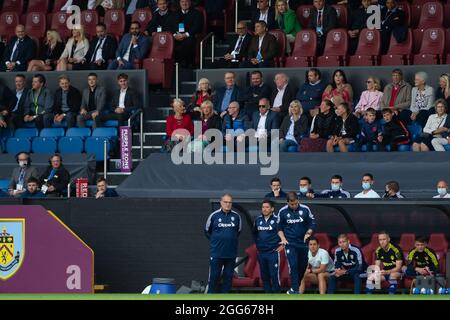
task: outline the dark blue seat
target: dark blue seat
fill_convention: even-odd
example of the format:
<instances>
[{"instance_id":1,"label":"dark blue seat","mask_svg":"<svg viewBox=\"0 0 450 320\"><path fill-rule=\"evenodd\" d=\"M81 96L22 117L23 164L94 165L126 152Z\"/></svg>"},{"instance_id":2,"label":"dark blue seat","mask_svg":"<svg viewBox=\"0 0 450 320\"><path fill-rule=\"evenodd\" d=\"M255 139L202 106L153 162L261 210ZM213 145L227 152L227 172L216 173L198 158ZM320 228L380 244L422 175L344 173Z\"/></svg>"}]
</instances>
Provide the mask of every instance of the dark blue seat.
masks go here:
<instances>
[{"instance_id":1,"label":"dark blue seat","mask_svg":"<svg viewBox=\"0 0 450 320\"><path fill-rule=\"evenodd\" d=\"M59 128L46 128L42 129L39 136L42 137L51 137L56 139L56 140L65 135L65 129L61 127Z\"/></svg>"},{"instance_id":2,"label":"dark blue seat","mask_svg":"<svg viewBox=\"0 0 450 320\"><path fill-rule=\"evenodd\" d=\"M111 143L109 138L105 136L99 136L95 137L88 137L85 142L85 149L86 153L95 155L96 161L103 161L104 159L104 146L106 140L106 156L108 160L109 158L109 152L111 147Z\"/></svg>"},{"instance_id":3,"label":"dark blue seat","mask_svg":"<svg viewBox=\"0 0 450 320\"><path fill-rule=\"evenodd\" d=\"M56 138L50 137L35 137L37 138L33 139L32 146L32 152L35 153L39 153L52 154L56 152L57 150L57 145Z\"/></svg>"},{"instance_id":4,"label":"dark blue seat","mask_svg":"<svg viewBox=\"0 0 450 320\"><path fill-rule=\"evenodd\" d=\"M78 136L68 137L61 137L58 143L58 147L59 153L64 154L79 154L83 152L84 148L83 138Z\"/></svg>"},{"instance_id":5,"label":"dark blue seat","mask_svg":"<svg viewBox=\"0 0 450 320\"><path fill-rule=\"evenodd\" d=\"M83 139L83 140L90 136L91 136L91 129L89 128L69 128L66 133L66 137L79 137Z\"/></svg>"},{"instance_id":6,"label":"dark blue seat","mask_svg":"<svg viewBox=\"0 0 450 320\"><path fill-rule=\"evenodd\" d=\"M31 143L29 138L19 138L15 137L13 138L9 138L6 143L6 149L7 153L12 154L16 154L20 152L30 152L31 150Z\"/></svg>"},{"instance_id":7,"label":"dark blue seat","mask_svg":"<svg viewBox=\"0 0 450 320\"><path fill-rule=\"evenodd\" d=\"M14 131L14 137L19 138L29 138L31 139L38 136L39 134L39 132L37 128L20 128Z\"/></svg>"}]
</instances>

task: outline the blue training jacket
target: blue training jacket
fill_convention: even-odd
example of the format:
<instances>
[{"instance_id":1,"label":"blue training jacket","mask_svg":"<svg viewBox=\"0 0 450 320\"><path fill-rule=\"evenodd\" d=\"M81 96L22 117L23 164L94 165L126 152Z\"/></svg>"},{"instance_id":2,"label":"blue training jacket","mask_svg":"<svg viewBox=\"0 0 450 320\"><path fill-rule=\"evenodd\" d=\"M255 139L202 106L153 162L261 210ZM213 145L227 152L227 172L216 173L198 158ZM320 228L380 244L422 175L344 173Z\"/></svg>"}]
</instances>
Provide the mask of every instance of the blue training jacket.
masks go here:
<instances>
[{"instance_id":1,"label":"blue training jacket","mask_svg":"<svg viewBox=\"0 0 450 320\"><path fill-rule=\"evenodd\" d=\"M280 240L278 233L277 218L272 214L267 220L262 214L256 218L253 227L253 234L256 245L259 252L265 253L274 251L278 248Z\"/></svg>"},{"instance_id":2,"label":"blue training jacket","mask_svg":"<svg viewBox=\"0 0 450 320\"><path fill-rule=\"evenodd\" d=\"M242 228L241 216L233 210L226 214L221 208L220 210L215 211L208 217L205 228L205 235L210 241L210 256L214 258L234 258L237 256L238 238Z\"/></svg>"},{"instance_id":3,"label":"blue training jacket","mask_svg":"<svg viewBox=\"0 0 450 320\"><path fill-rule=\"evenodd\" d=\"M362 252L360 248L356 246L349 244L349 250L347 256L344 253L342 249L338 247L335 252L335 261L334 259L335 268L342 268L348 271L355 271L362 272L365 266L365 264Z\"/></svg>"},{"instance_id":4,"label":"blue training jacket","mask_svg":"<svg viewBox=\"0 0 450 320\"><path fill-rule=\"evenodd\" d=\"M286 238L290 245L301 247L307 246L304 241L304 237L307 231L310 229L314 231L316 227L316 221L311 211L308 206L300 204L298 208L295 210L290 209L288 205L281 208L278 214L278 230L283 231Z\"/></svg>"}]
</instances>

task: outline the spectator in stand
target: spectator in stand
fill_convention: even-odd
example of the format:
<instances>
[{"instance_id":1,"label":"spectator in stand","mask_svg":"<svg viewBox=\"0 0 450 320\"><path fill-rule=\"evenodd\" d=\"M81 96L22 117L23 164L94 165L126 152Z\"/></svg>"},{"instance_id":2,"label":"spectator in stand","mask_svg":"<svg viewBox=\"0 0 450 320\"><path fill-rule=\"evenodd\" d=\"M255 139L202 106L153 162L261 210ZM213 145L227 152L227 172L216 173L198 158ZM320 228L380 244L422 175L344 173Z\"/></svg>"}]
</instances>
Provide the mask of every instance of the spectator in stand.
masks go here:
<instances>
[{"instance_id":1,"label":"spectator in stand","mask_svg":"<svg viewBox=\"0 0 450 320\"><path fill-rule=\"evenodd\" d=\"M39 175L37 169L31 165L31 158L29 153L25 152L19 152L15 157L17 163L18 163L19 167L14 168L12 174L9 184L8 189L8 194L11 196L17 197L21 195L25 190L26 186L26 182L31 178L39 178Z\"/></svg>"},{"instance_id":2,"label":"spectator in stand","mask_svg":"<svg viewBox=\"0 0 450 320\"><path fill-rule=\"evenodd\" d=\"M75 127L76 121L77 116L80 110L81 101L82 97L80 91L76 88L71 85L69 77L66 75L61 75L58 79L59 83L59 87L55 93L53 110L55 114L53 121L57 123L61 124L64 119L66 120L68 129L69 128Z\"/></svg>"},{"instance_id":3,"label":"spectator in stand","mask_svg":"<svg viewBox=\"0 0 450 320\"><path fill-rule=\"evenodd\" d=\"M95 119L97 127L101 127L103 122L110 120L116 120L119 122L119 126L123 125L130 117L133 110L139 109L141 108L140 99L137 92L133 88L129 87L128 78L128 74L120 73L117 78L119 88L114 91L112 98L112 104L113 108L111 113L100 113Z\"/></svg>"},{"instance_id":4,"label":"spectator in stand","mask_svg":"<svg viewBox=\"0 0 450 320\"><path fill-rule=\"evenodd\" d=\"M415 247L408 253L406 265L403 269L404 273L408 276L412 277L421 276L433 276L437 273L439 273L439 262L438 257L433 249L427 246L427 240L423 237L418 237L415 241Z\"/></svg>"},{"instance_id":5,"label":"spectator in stand","mask_svg":"<svg viewBox=\"0 0 450 320\"><path fill-rule=\"evenodd\" d=\"M291 46L294 44L297 32L300 31L301 27L295 12L289 8L287 0L277 0L275 4L275 19L278 24L278 29L283 30L286 36L287 43L286 46L286 53L289 54L291 53Z\"/></svg>"},{"instance_id":6,"label":"spectator in stand","mask_svg":"<svg viewBox=\"0 0 450 320\"><path fill-rule=\"evenodd\" d=\"M255 34L252 38L249 45L248 52L247 61L241 64L242 67L247 67L249 68L254 67L265 68L274 66L274 59L277 55L278 51L278 47L276 38L272 34L268 33L267 24L263 21L258 21L255 25Z\"/></svg>"},{"instance_id":7,"label":"spectator in stand","mask_svg":"<svg viewBox=\"0 0 450 320\"><path fill-rule=\"evenodd\" d=\"M62 163L62 157L58 154L54 154L49 160L50 165L47 167L46 171L42 174L40 178L41 190L47 197L58 197L62 196L65 192L70 181L70 174L65 168Z\"/></svg>"},{"instance_id":8,"label":"spectator in stand","mask_svg":"<svg viewBox=\"0 0 450 320\"><path fill-rule=\"evenodd\" d=\"M353 100L353 91L352 87L348 82L345 74L343 70L338 69L334 71L332 79L332 83L327 86L322 96L322 100L327 99L331 100L335 106L338 106L340 103L345 102L351 107Z\"/></svg>"},{"instance_id":9,"label":"spectator in stand","mask_svg":"<svg viewBox=\"0 0 450 320\"><path fill-rule=\"evenodd\" d=\"M257 1L259 6L254 12L252 18L252 25L255 29L256 31L256 23L260 21L264 21L266 25L268 30L278 29L277 28L277 24L275 18L275 11L273 6L269 6L269 0L259 0Z\"/></svg>"},{"instance_id":10,"label":"spectator in stand","mask_svg":"<svg viewBox=\"0 0 450 320\"><path fill-rule=\"evenodd\" d=\"M378 78L370 76L367 81L367 90L362 92L360 99L358 103L355 108L354 115L359 118L364 115L365 111L366 111L370 108L375 109L373 110L380 111L381 100L383 96L383 92L380 91L381 88L380 81Z\"/></svg>"},{"instance_id":11,"label":"spectator in stand","mask_svg":"<svg viewBox=\"0 0 450 320\"><path fill-rule=\"evenodd\" d=\"M271 88L267 84L263 82L263 76L260 70L256 70L251 72L250 77L250 86L246 88L242 95L242 99L244 102L244 109L248 117L251 118L255 112L258 112L259 108L258 104L261 98L265 98L270 99L272 92Z\"/></svg>"},{"instance_id":12,"label":"spectator in stand","mask_svg":"<svg viewBox=\"0 0 450 320\"><path fill-rule=\"evenodd\" d=\"M0 134L1 132L1 128L5 128L8 126L7 123L7 118L6 118L11 110L11 107L13 103L15 103L14 99L15 99L14 95L8 87L0 83Z\"/></svg>"},{"instance_id":13,"label":"spectator in stand","mask_svg":"<svg viewBox=\"0 0 450 320\"><path fill-rule=\"evenodd\" d=\"M355 4L359 2L360 6L349 10L349 19L347 28L349 37L349 55L353 55L356 51L359 40L359 34L362 29L367 28L367 19L372 15L366 11L371 4L371 0L363 0L361 1L354 1ZM346 0L338 2L340 4L346 2Z\"/></svg>"},{"instance_id":14,"label":"spectator in stand","mask_svg":"<svg viewBox=\"0 0 450 320\"><path fill-rule=\"evenodd\" d=\"M101 177L97 179L96 183L97 187L97 191L95 195L95 198L98 199L108 197L117 197L119 196L115 190L111 188L108 188L108 185L106 179L102 177Z\"/></svg>"},{"instance_id":15,"label":"spectator in stand","mask_svg":"<svg viewBox=\"0 0 450 320\"><path fill-rule=\"evenodd\" d=\"M310 178L305 176L305 177L300 178L299 183L299 192L297 193L299 198L313 198L315 197L315 193L312 187L312 182Z\"/></svg>"},{"instance_id":16,"label":"spectator in stand","mask_svg":"<svg viewBox=\"0 0 450 320\"><path fill-rule=\"evenodd\" d=\"M109 61L115 59L115 54L117 47L116 39L112 36L106 33L106 27L104 23L99 23L96 27L96 37L90 42L89 49L86 55L85 70L104 70L107 68Z\"/></svg>"},{"instance_id":17,"label":"spectator in stand","mask_svg":"<svg viewBox=\"0 0 450 320\"><path fill-rule=\"evenodd\" d=\"M412 146L412 150L416 152L423 152L430 151L434 150L433 146L431 142L433 138L441 138L442 133L447 133L448 129L444 126L446 122L447 116L448 118L446 101L443 99L439 99L435 101L435 109L436 113L429 116L425 126L422 133L417 137Z\"/></svg>"},{"instance_id":18,"label":"spectator in stand","mask_svg":"<svg viewBox=\"0 0 450 320\"><path fill-rule=\"evenodd\" d=\"M381 36L381 54L385 54L389 47L391 35L392 34L397 42L400 43L406 40L407 34L407 29L405 15L403 11L399 9L395 0L386 0L386 6L381 9L381 28L380 32Z\"/></svg>"},{"instance_id":19,"label":"spectator in stand","mask_svg":"<svg viewBox=\"0 0 450 320\"><path fill-rule=\"evenodd\" d=\"M204 101L211 100L211 98L212 92L209 80L206 78L201 78L198 83L198 87L197 89L192 96L190 104L188 105L187 112L190 113L194 111L201 112L200 107Z\"/></svg>"},{"instance_id":20,"label":"spectator in stand","mask_svg":"<svg viewBox=\"0 0 450 320\"><path fill-rule=\"evenodd\" d=\"M157 0L157 11L153 13L152 18L149 22L144 33L148 36L152 36L153 32L169 32L173 33L176 29L175 22L176 24L175 18L176 19L175 15L173 11L169 10L168 5L168 0Z\"/></svg>"},{"instance_id":21,"label":"spectator in stand","mask_svg":"<svg viewBox=\"0 0 450 320\"><path fill-rule=\"evenodd\" d=\"M150 50L150 39L146 36L140 32L140 23L136 21L133 21L130 26L129 33L125 34L122 38L119 44L118 48L116 52L116 58L109 64L108 69L111 70L130 69L134 69L134 60L141 60L146 58Z\"/></svg>"},{"instance_id":22,"label":"spectator in stand","mask_svg":"<svg viewBox=\"0 0 450 320\"><path fill-rule=\"evenodd\" d=\"M291 147L295 147L298 152L298 147L303 137L307 135L308 129L308 121L307 117L303 114L303 110L301 104L297 99L291 102L288 110L289 114L285 116L280 127L280 152L287 152Z\"/></svg>"},{"instance_id":23,"label":"spectator in stand","mask_svg":"<svg viewBox=\"0 0 450 320\"><path fill-rule=\"evenodd\" d=\"M10 111L2 117L6 120L8 127L14 130L14 129L23 127L24 123L24 110L28 93L28 88L26 88L26 77L22 74L17 74L15 77L15 89L13 93L14 95L12 98L10 105Z\"/></svg>"},{"instance_id":24,"label":"spectator in stand","mask_svg":"<svg viewBox=\"0 0 450 320\"><path fill-rule=\"evenodd\" d=\"M303 294L306 288L310 286L311 284L318 285L320 294L326 294L327 282L330 276L334 271L335 267L332 259L329 254L325 249L319 248L319 240L312 235L308 240L309 253L308 251L308 267L303 278L301 282L300 289L300 294Z\"/></svg>"},{"instance_id":25,"label":"spectator in stand","mask_svg":"<svg viewBox=\"0 0 450 320\"><path fill-rule=\"evenodd\" d=\"M53 110L54 100L53 96L51 92L45 85L46 81L45 77L41 74L35 74L32 79L32 89L28 91L24 107L24 122L34 122L36 126L39 130L43 128L51 128L53 121Z\"/></svg>"},{"instance_id":26,"label":"spectator in stand","mask_svg":"<svg viewBox=\"0 0 450 320\"><path fill-rule=\"evenodd\" d=\"M240 106L238 102L234 101L235 102L231 102L227 110L227 113L223 116L222 129L222 133L224 134L224 138L227 145L227 151L228 149L228 144L233 145L232 140L234 143L234 150L236 150L236 143L240 143L244 142L245 136L244 132L250 128L251 124L247 116L244 112L240 110Z\"/></svg>"},{"instance_id":27,"label":"spectator in stand","mask_svg":"<svg viewBox=\"0 0 450 320\"><path fill-rule=\"evenodd\" d=\"M340 152L348 152L348 148L347 146L354 143L356 139L360 129L359 123L357 118L351 112L349 105L344 102L337 106L336 111L336 115L337 115L335 128L332 137L328 140L326 150L327 148L327 152L334 152L334 147L338 146Z\"/></svg>"},{"instance_id":28,"label":"spectator in stand","mask_svg":"<svg viewBox=\"0 0 450 320\"><path fill-rule=\"evenodd\" d=\"M238 68L242 64L244 59L248 57L248 51L252 36L248 31L247 23L244 21L239 21L236 29L237 37L230 37L229 48L219 66L223 68Z\"/></svg>"},{"instance_id":29,"label":"spectator in stand","mask_svg":"<svg viewBox=\"0 0 450 320\"><path fill-rule=\"evenodd\" d=\"M445 73L440 76L439 81L439 86L436 90L435 97L436 100L440 99L444 99L448 107L450 103L450 75Z\"/></svg>"},{"instance_id":30,"label":"spectator in stand","mask_svg":"<svg viewBox=\"0 0 450 320\"><path fill-rule=\"evenodd\" d=\"M270 109L270 101L266 98L261 98L259 101L259 111L255 111L252 117L252 123L251 128L255 130L255 137L259 147L259 142L267 144L267 150L270 150L271 138L271 130L278 130L280 126L278 115Z\"/></svg>"},{"instance_id":31,"label":"spectator in stand","mask_svg":"<svg viewBox=\"0 0 450 320\"><path fill-rule=\"evenodd\" d=\"M71 5L80 7L81 10L86 10L87 8L87 1L79 0L69 0L61 7L60 11L67 11ZM110 1L112 0L108 0Z\"/></svg>"},{"instance_id":32,"label":"spectator in stand","mask_svg":"<svg viewBox=\"0 0 450 320\"><path fill-rule=\"evenodd\" d=\"M273 90L271 99L272 111L278 112L280 119L285 118L288 114L291 103L295 98L296 93L297 89L293 83L289 83L289 77L284 73L279 73L275 75L274 81L276 86L277 87ZM303 114L303 109L301 113Z\"/></svg>"},{"instance_id":33,"label":"spectator in stand","mask_svg":"<svg viewBox=\"0 0 450 320\"><path fill-rule=\"evenodd\" d=\"M386 183L385 188L385 193L382 198L396 199L400 199L405 197L400 193L400 187L398 182L396 181L390 181Z\"/></svg>"},{"instance_id":34,"label":"spectator in stand","mask_svg":"<svg viewBox=\"0 0 450 320\"><path fill-rule=\"evenodd\" d=\"M20 194L19 193L20 198L44 198L45 194L40 191L39 188L39 181L36 177L31 177L27 179L26 190Z\"/></svg>"},{"instance_id":35,"label":"spectator in stand","mask_svg":"<svg viewBox=\"0 0 450 320\"><path fill-rule=\"evenodd\" d=\"M432 197L435 198L450 198L450 194L448 192L448 182L445 180L439 180L437 184L437 191L438 195Z\"/></svg>"},{"instance_id":36,"label":"spectator in stand","mask_svg":"<svg viewBox=\"0 0 450 320\"><path fill-rule=\"evenodd\" d=\"M380 198L379 194L374 191L373 189L374 179L372 174L368 173L367 173L362 176L362 185L363 191L354 196L354 198Z\"/></svg>"},{"instance_id":37,"label":"spectator in stand","mask_svg":"<svg viewBox=\"0 0 450 320\"><path fill-rule=\"evenodd\" d=\"M342 176L338 175L333 175L331 178L331 189L325 190L322 191L320 195L316 196L319 198L351 198L351 194L349 192L342 189L343 184L343 180Z\"/></svg>"},{"instance_id":38,"label":"spectator in stand","mask_svg":"<svg viewBox=\"0 0 450 320\"><path fill-rule=\"evenodd\" d=\"M328 281L328 294L334 294L336 286L336 282L340 281L345 282L354 282L354 294L360 294L361 290L361 280L360 275L364 269L365 265L362 252L360 248L354 245L350 244L347 234L340 234L338 237L338 247L335 252L334 266L335 270L334 274L331 274Z\"/></svg>"},{"instance_id":39,"label":"spectator in stand","mask_svg":"<svg viewBox=\"0 0 450 320\"><path fill-rule=\"evenodd\" d=\"M64 50L57 63L56 71L76 70L80 70L84 69L84 64L86 61L86 55L89 49L89 41L85 36L84 31L81 27L80 29L72 29L72 36L67 42Z\"/></svg>"},{"instance_id":40,"label":"spectator in stand","mask_svg":"<svg viewBox=\"0 0 450 320\"><path fill-rule=\"evenodd\" d=\"M376 112L373 108L369 108L365 113L364 120L361 125L361 129L359 137L356 148L359 152L364 144L366 147L366 151L370 152L374 151L374 146L378 145L378 137L382 132L382 127L379 121L376 120Z\"/></svg>"},{"instance_id":41,"label":"spectator in stand","mask_svg":"<svg viewBox=\"0 0 450 320\"><path fill-rule=\"evenodd\" d=\"M326 147L328 139L334 134L334 129L336 125L336 114L334 110L334 105L330 100L326 99L321 102L318 114L313 118L309 137L302 139L301 144L301 152L322 152L326 151Z\"/></svg>"},{"instance_id":42,"label":"spectator in stand","mask_svg":"<svg viewBox=\"0 0 450 320\"><path fill-rule=\"evenodd\" d=\"M194 132L193 123L190 115L186 114L186 110L185 105L183 100L179 99L174 99L172 105L174 112L174 114L167 117L166 120L166 140L164 148L168 152L170 152L176 144L185 140L188 136L192 136Z\"/></svg>"},{"instance_id":43,"label":"spectator in stand","mask_svg":"<svg viewBox=\"0 0 450 320\"><path fill-rule=\"evenodd\" d=\"M149 0L124 0L126 1L120 0L125 3L123 3L123 7L125 15L126 22L125 27L125 29L128 29L132 20L132 17L136 10L146 8L151 9L150 7L151 1Z\"/></svg>"},{"instance_id":44,"label":"spectator in stand","mask_svg":"<svg viewBox=\"0 0 450 320\"><path fill-rule=\"evenodd\" d=\"M36 46L34 41L26 34L24 25L18 24L15 29L15 34L7 44L3 54L3 63L0 64L0 71L11 71L15 72L22 71L26 71L28 64L36 55Z\"/></svg>"},{"instance_id":45,"label":"spectator in stand","mask_svg":"<svg viewBox=\"0 0 450 320\"><path fill-rule=\"evenodd\" d=\"M281 180L277 177L271 179L271 189L272 191L270 193L266 194L264 198L269 199L273 198L278 199L285 199L287 195L282 189L282 187Z\"/></svg>"},{"instance_id":46,"label":"spectator in stand","mask_svg":"<svg viewBox=\"0 0 450 320\"><path fill-rule=\"evenodd\" d=\"M45 41L40 51L41 53L41 60L32 60L29 62L27 72L41 71L51 71L56 69L57 63L65 48L63 43L59 34L56 30L51 29L47 31Z\"/></svg>"},{"instance_id":47,"label":"spectator in stand","mask_svg":"<svg viewBox=\"0 0 450 320\"><path fill-rule=\"evenodd\" d=\"M80 109L80 113L77 117L77 126L81 128L82 127L86 127L85 121L93 119L93 128L96 128L96 123L95 119L103 112L105 106L106 96L105 87L98 85L98 76L94 73L90 73L88 76L88 87L83 90L83 91Z\"/></svg>"},{"instance_id":48,"label":"spectator in stand","mask_svg":"<svg viewBox=\"0 0 450 320\"><path fill-rule=\"evenodd\" d=\"M440 138L433 138L431 141L432 146L435 151L443 151L447 150L443 146L450 144L450 118L448 115L442 129L443 131ZM447 129L446 131L443 129ZM448 109L448 104L447 107Z\"/></svg>"},{"instance_id":49,"label":"spectator in stand","mask_svg":"<svg viewBox=\"0 0 450 320\"><path fill-rule=\"evenodd\" d=\"M381 102L381 109L391 108L397 117L403 110L409 109L411 102L411 85L403 80L403 72L399 69L394 69L392 72L392 83L385 85L383 96Z\"/></svg>"},{"instance_id":50,"label":"spectator in stand","mask_svg":"<svg viewBox=\"0 0 450 320\"><path fill-rule=\"evenodd\" d=\"M386 151L386 146L390 145L390 151L397 151L399 145L403 144L407 144L410 142L410 138L409 133L403 122L396 117L391 109L383 109L382 114L385 122L382 133L378 135L378 141L379 151Z\"/></svg>"},{"instance_id":51,"label":"spectator in stand","mask_svg":"<svg viewBox=\"0 0 450 320\"><path fill-rule=\"evenodd\" d=\"M306 72L305 81L298 91L296 98L301 102L305 112L309 119L311 119L316 116L319 112L320 107L322 99L322 95L327 85L324 81L321 80L321 73L319 69L315 68L311 68Z\"/></svg>"},{"instance_id":52,"label":"spectator in stand","mask_svg":"<svg viewBox=\"0 0 450 320\"><path fill-rule=\"evenodd\" d=\"M327 33L332 29L337 27L337 12L331 5L325 4L325 0L314 0L313 3L314 7L311 12L309 21L308 28L315 30L318 38L317 51L317 55L321 55L324 49Z\"/></svg>"},{"instance_id":53,"label":"spectator in stand","mask_svg":"<svg viewBox=\"0 0 450 320\"><path fill-rule=\"evenodd\" d=\"M123 9L124 7L124 1L122 0L96 0L95 6L95 10L97 11L99 16L102 17L104 16L106 11L112 9Z\"/></svg>"},{"instance_id":54,"label":"spectator in stand","mask_svg":"<svg viewBox=\"0 0 450 320\"><path fill-rule=\"evenodd\" d=\"M226 113L227 113L227 109L231 102L237 102L240 95L241 89L235 82L235 72L225 72L224 78L225 86L218 88L214 93L212 99L213 104L216 112L223 118Z\"/></svg>"},{"instance_id":55,"label":"spectator in stand","mask_svg":"<svg viewBox=\"0 0 450 320\"><path fill-rule=\"evenodd\" d=\"M192 141L190 145L189 149L194 151L194 152L203 150L205 146L214 141L212 137L210 138L205 134L209 129L213 129L222 130L222 119L214 111L213 105L211 101L207 100L201 104L200 108L200 112L194 111L191 115L195 125L196 120L201 123L201 134Z\"/></svg>"}]
</instances>

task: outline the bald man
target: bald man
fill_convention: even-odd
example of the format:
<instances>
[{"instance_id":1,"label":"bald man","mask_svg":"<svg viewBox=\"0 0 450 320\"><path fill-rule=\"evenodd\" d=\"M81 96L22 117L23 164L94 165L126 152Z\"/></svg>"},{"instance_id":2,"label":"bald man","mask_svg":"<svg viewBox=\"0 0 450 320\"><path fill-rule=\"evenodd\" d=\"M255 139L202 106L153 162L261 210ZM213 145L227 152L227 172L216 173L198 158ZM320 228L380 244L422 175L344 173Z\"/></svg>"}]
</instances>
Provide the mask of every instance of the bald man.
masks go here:
<instances>
[{"instance_id":1,"label":"bald man","mask_svg":"<svg viewBox=\"0 0 450 320\"><path fill-rule=\"evenodd\" d=\"M444 180L440 180L437 184L437 189L438 195L437 195L432 198L450 198L450 194L448 192L448 182Z\"/></svg>"},{"instance_id":2,"label":"bald man","mask_svg":"<svg viewBox=\"0 0 450 320\"><path fill-rule=\"evenodd\" d=\"M6 47L3 55L3 59L0 70L3 71L26 71L27 69L28 62L33 59L36 55L36 45L34 41L25 33L25 25L17 25L15 31L15 35L8 43Z\"/></svg>"}]
</instances>

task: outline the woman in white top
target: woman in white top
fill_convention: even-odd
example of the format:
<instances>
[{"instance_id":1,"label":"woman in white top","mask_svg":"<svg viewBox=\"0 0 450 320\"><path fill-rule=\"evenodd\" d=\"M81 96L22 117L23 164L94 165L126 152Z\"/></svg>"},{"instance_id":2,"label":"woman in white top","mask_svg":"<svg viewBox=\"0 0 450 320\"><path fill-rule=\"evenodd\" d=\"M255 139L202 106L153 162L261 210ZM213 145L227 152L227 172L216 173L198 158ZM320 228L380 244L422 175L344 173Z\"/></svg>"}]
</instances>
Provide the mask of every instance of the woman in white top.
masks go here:
<instances>
[{"instance_id":1,"label":"woman in white top","mask_svg":"<svg viewBox=\"0 0 450 320\"><path fill-rule=\"evenodd\" d=\"M72 37L68 41L62 54L58 62L56 71L77 70L82 70L85 61L85 57L88 51L89 47L89 42L85 37L83 29L72 29Z\"/></svg>"},{"instance_id":2,"label":"woman in white top","mask_svg":"<svg viewBox=\"0 0 450 320\"><path fill-rule=\"evenodd\" d=\"M423 128L425 125L429 115L433 113L434 93L434 89L430 86L426 84L428 77L427 73L423 72L417 72L415 76L415 85L412 89L411 94L410 119L411 121L415 121Z\"/></svg>"},{"instance_id":3,"label":"woman in white top","mask_svg":"<svg viewBox=\"0 0 450 320\"><path fill-rule=\"evenodd\" d=\"M436 114L431 114L428 119L421 135L415 141L412 146L413 151L418 152L423 152L427 151L434 150L431 142L433 138L442 138L441 134L447 132L448 130L444 125L446 121L447 115L447 107L446 103L444 99L438 99L435 103Z\"/></svg>"},{"instance_id":4,"label":"woman in white top","mask_svg":"<svg viewBox=\"0 0 450 320\"><path fill-rule=\"evenodd\" d=\"M378 78L370 76L367 81L367 90L362 92L360 99L356 107L354 113L356 117L360 118L364 114L367 109L372 108L378 111L380 110L381 101L383 94L380 90L381 88L380 81Z\"/></svg>"}]
</instances>

